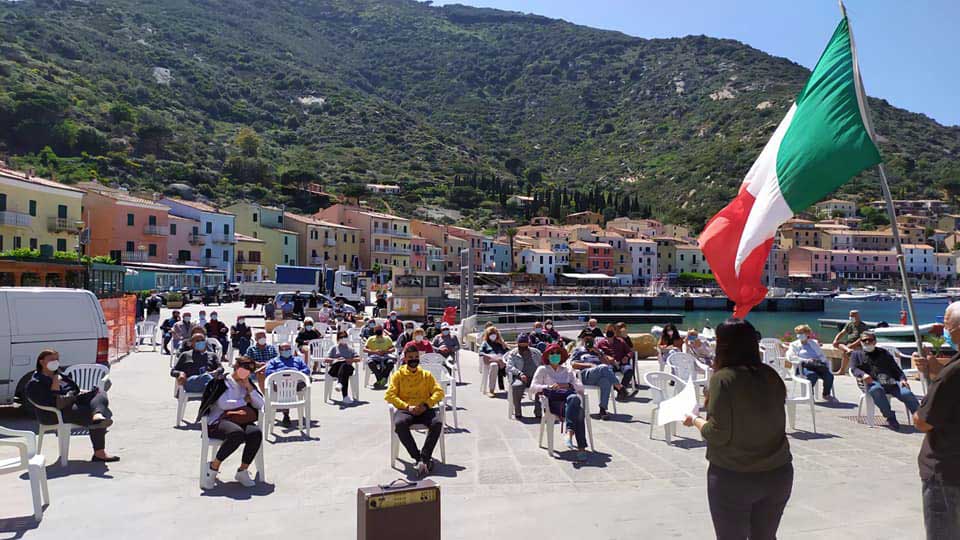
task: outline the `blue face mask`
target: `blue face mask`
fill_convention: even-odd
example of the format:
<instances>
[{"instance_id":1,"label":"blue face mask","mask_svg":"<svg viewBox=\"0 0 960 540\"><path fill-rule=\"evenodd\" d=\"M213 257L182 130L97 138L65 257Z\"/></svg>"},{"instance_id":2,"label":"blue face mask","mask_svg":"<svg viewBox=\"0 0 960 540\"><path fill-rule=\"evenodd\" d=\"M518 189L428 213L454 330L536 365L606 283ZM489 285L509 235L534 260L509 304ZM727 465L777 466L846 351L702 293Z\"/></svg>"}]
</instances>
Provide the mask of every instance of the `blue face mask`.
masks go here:
<instances>
[{"instance_id":1,"label":"blue face mask","mask_svg":"<svg viewBox=\"0 0 960 540\"><path fill-rule=\"evenodd\" d=\"M201 351L205 350L206 346L206 345L205 341L199 341L194 344L194 346L195 350L200 351Z\"/></svg>"},{"instance_id":2,"label":"blue face mask","mask_svg":"<svg viewBox=\"0 0 960 540\"><path fill-rule=\"evenodd\" d=\"M291 350L282 350L284 351L280 351L280 356L284 358L291 358L293 354Z\"/></svg>"},{"instance_id":3,"label":"blue face mask","mask_svg":"<svg viewBox=\"0 0 960 540\"><path fill-rule=\"evenodd\" d=\"M305 329L309 331L309 330L313 330L313 328L314 328L312 324L307 324L309 325L305 325Z\"/></svg>"},{"instance_id":4,"label":"blue face mask","mask_svg":"<svg viewBox=\"0 0 960 540\"><path fill-rule=\"evenodd\" d=\"M944 344L951 349L955 349L956 348L952 340L950 333L946 331L944 331L943 335L945 342Z\"/></svg>"}]
</instances>

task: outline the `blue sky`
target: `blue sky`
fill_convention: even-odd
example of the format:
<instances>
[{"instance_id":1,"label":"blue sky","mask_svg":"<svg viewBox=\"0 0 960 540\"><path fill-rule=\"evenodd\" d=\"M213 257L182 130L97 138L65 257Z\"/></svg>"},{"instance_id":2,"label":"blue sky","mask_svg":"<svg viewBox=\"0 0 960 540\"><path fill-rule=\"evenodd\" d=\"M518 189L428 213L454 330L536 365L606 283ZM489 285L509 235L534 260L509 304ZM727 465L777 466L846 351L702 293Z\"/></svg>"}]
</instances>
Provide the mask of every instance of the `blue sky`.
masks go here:
<instances>
[{"instance_id":1,"label":"blue sky","mask_svg":"<svg viewBox=\"0 0 960 540\"><path fill-rule=\"evenodd\" d=\"M434 5L455 3L533 13L592 27L614 30L644 38L698 35L736 39L768 53L790 59L809 68L814 65L840 17L836 0L804 0L796 3L774 0L736 0L725 2L713 0L461 0L455 1L435 0ZM865 87L869 95L886 99L893 105L925 114L946 125L960 125L960 88L960 0L849 0L845 2L857 45Z\"/></svg>"}]
</instances>

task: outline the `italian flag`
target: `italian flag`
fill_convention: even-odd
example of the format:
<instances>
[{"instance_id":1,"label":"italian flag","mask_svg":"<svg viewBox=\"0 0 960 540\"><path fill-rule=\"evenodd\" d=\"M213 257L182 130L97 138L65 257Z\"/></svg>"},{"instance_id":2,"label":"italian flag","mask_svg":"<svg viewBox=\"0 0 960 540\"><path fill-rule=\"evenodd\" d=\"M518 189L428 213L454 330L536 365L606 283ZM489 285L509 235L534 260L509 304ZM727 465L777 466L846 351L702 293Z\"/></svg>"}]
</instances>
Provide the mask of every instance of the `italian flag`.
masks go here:
<instances>
[{"instance_id":1,"label":"italian flag","mask_svg":"<svg viewBox=\"0 0 960 540\"><path fill-rule=\"evenodd\" d=\"M853 39L847 19L844 15L806 84L743 180L736 198L709 221L699 239L699 244L720 286L735 305L734 316L742 318L765 297L767 290L762 283L763 272L778 226L825 197L858 173L879 163L881 159L873 140L865 96L859 74Z\"/></svg>"}]
</instances>

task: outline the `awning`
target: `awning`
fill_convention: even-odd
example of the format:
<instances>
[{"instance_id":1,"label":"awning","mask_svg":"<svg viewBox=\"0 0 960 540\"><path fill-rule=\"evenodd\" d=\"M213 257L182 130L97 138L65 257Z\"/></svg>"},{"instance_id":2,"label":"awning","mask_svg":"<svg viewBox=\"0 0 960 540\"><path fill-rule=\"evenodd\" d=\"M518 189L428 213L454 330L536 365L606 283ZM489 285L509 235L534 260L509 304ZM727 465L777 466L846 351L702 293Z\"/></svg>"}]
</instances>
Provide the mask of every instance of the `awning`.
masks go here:
<instances>
[{"instance_id":1,"label":"awning","mask_svg":"<svg viewBox=\"0 0 960 540\"><path fill-rule=\"evenodd\" d=\"M613 280L615 277L604 274L596 273L588 273L584 274L574 273L562 273L561 275L562 277L576 280Z\"/></svg>"}]
</instances>

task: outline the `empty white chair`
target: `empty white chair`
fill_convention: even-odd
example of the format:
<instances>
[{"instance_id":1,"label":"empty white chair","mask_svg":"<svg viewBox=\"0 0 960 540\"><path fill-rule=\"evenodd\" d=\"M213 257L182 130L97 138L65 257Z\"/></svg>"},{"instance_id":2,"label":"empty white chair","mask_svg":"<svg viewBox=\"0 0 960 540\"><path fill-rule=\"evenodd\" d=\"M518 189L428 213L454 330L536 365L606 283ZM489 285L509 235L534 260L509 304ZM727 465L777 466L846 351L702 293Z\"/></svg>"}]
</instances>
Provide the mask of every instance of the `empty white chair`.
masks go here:
<instances>
[{"instance_id":1,"label":"empty white chair","mask_svg":"<svg viewBox=\"0 0 960 540\"><path fill-rule=\"evenodd\" d=\"M140 345L149 342L152 350L156 350L158 344L157 335L158 324L153 321L143 321L135 324L135 332L136 336L135 341L135 350L139 351Z\"/></svg>"},{"instance_id":2,"label":"empty white chair","mask_svg":"<svg viewBox=\"0 0 960 540\"><path fill-rule=\"evenodd\" d=\"M46 434L51 432L56 434L58 441L60 457L59 461L61 466L68 466L69 448L71 435L74 428L80 429L86 427L64 422L61 411L54 407L41 406L28 398L29 403L38 410L44 411L55 414L57 421L55 424L44 424L40 422L38 416L38 431L37 452L41 453L44 438Z\"/></svg>"},{"instance_id":3,"label":"empty white chair","mask_svg":"<svg viewBox=\"0 0 960 540\"><path fill-rule=\"evenodd\" d=\"M858 422L864 418L863 413L864 407L866 410L866 423L871 427L875 427L875 404L872 397L868 394L861 380L856 378L853 373L853 367L848 368L849 375L855 378L860 394L858 405ZM903 404L908 424L912 424L912 416L906 404ZM891 396L887 396L892 409L894 405L894 400L900 402Z\"/></svg>"},{"instance_id":4,"label":"empty white chair","mask_svg":"<svg viewBox=\"0 0 960 540\"><path fill-rule=\"evenodd\" d=\"M360 342L361 336L362 328L357 327L353 326L346 330L349 340L354 343Z\"/></svg>"},{"instance_id":5,"label":"empty white chair","mask_svg":"<svg viewBox=\"0 0 960 540\"><path fill-rule=\"evenodd\" d=\"M208 424L208 416L201 417L201 442L200 465L200 471L199 482L202 489L203 485L203 478L209 466L208 463L216 458L216 453L223 441L219 439L210 438ZM257 469L256 480L260 482L266 482L264 458L264 450L265 444L261 444L255 459L255 464ZM265 439L266 433L264 430L264 415L262 410L258 422Z\"/></svg>"},{"instance_id":6,"label":"empty white chair","mask_svg":"<svg viewBox=\"0 0 960 540\"><path fill-rule=\"evenodd\" d=\"M764 362L779 369L785 366L784 348L782 341L776 338L764 338L760 340L760 347Z\"/></svg>"},{"instance_id":7,"label":"empty white chair","mask_svg":"<svg viewBox=\"0 0 960 540\"><path fill-rule=\"evenodd\" d=\"M794 376L785 368L781 368L776 370L785 384L787 393L785 403L790 428L795 430L796 416L796 408L797 404L805 404L809 406L813 429L816 434L815 408L813 388L809 381L805 378L801 376Z\"/></svg>"},{"instance_id":8,"label":"empty white chair","mask_svg":"<svg viewBox=\"0 0 960 540\"><path fill-rule=\"evenodd\" d=\"M553 457L557 457L554 444L555 424L559 418L552 413L549 408L548 398L541 393L538 397L541 403L542 411L538 440L538 444L540 448L544 448L543 443L544 433L546 433L548 454ZM589 400L587 395L584 393L580 395L582 402L582 409L584 416L587 439L590 449L596 452L593 435L591 419L589 413Z\"/></svg>"},{"instance_id":9,"label":"empty white chair","mask_svg":"<svg viewBox=\"0 0 960 540\"><path fill-rule=\"evenodd\" d=\"M394 429L394 419L397 409L392 405L388 405L390 440L391 440L390 449L390 466L393 468L399 456L400 441ZM438 406L438 412L442 426L438 444L439 442L441 457L441 463L446 463L445 444L446 418L444 406ZM422 432L426 432L429 427L419 424L413 424L410 431Z\"/></svg>"},{"instance_id":10,"label":"empty white chair","mask_svg":"<svg viewBox=\"0 0 960 540\"><path fill-rule=\"evenodd\" d=\"M420 356L420 367L431 372L431 373L443 389L444 393L443 403L441 403L441 408L450 407L453 413L454 423L455 428L459 429L458 421L457 398L457 384L453 377L447 371L444 357L437 353L425 353Z\"/></svg>"},{"instance_id":11,"label":"empty white chair","mask_svg":"<svg viewBox=\"0 0 960 540\"><path fill-rule=\"evenodd\" d=\"M64 369L64 374L72 379L84 393L96 387L101 391L107 391L107 387L108 375L110 370L108 366L101 364L75 364Z\"/></svg>"},{"instance_id":12,"label":"empty white chair","mask_svg":"<svg viewBox=\"0 0 960 540\"><path fill-rule=\"evenodd\" d=\"M269 420L269 433L273 434L276 412L281 409L297 409L301 431L309 438L310 434L311 415L310 400L310 378L301 372L289 370L274 372L266 378L265 383L266 394L264 398L264 408L263 415ZM298 383L302 383L306 386L301 391L297 391ZM266 439L266 432L263 439Z\"/></svg>"},{"instance_id":13,"label":"empty white chair","mask_svg":"<svg viewBox=\"0 0 960 540\"><path fill-rule=\"evenodd\" d=\"M693 381L699 402L702 387L705 388L709 381L705 375L701 376L698 372L697 359L693 356L687 353L677 351L671 354L666 361L671 373L682 381L694 380Z\"/></svg>"},{"instance_id":14,"label":"empty white chair","mask_svg":"<svg viewBox=\"0 0 960 540\"><path fill-rule=\"evenodd\" d=\"M645 383L649 386L652 397L653 408L651 412L650 423L650 432L649 437L653 440L653 434L657 421L660 403L677 395L687 385L683 380L672 374L664 372L649 372L644 375ZM671 422L664 425L666 443L670 443L672 438L676 431L676 422Z\"/></svg>"},{"instance_id":15,"label":"empty white chair","mask_svg":"<svg viewBox=\"0 0 960 540\"><path fill-rule=\"evenodd\" d=\"M0 459L0 475L15 473L27 471L30 483L35 518L38 522L42 520L43 514L43 505L50 503L44 457L38 451L36 436L33 432L9 429L0 425L0 434L7 438L0 439L0 446L13 447L18 449L19 456L14 458Z\"/></svg>"}]
</instances>

